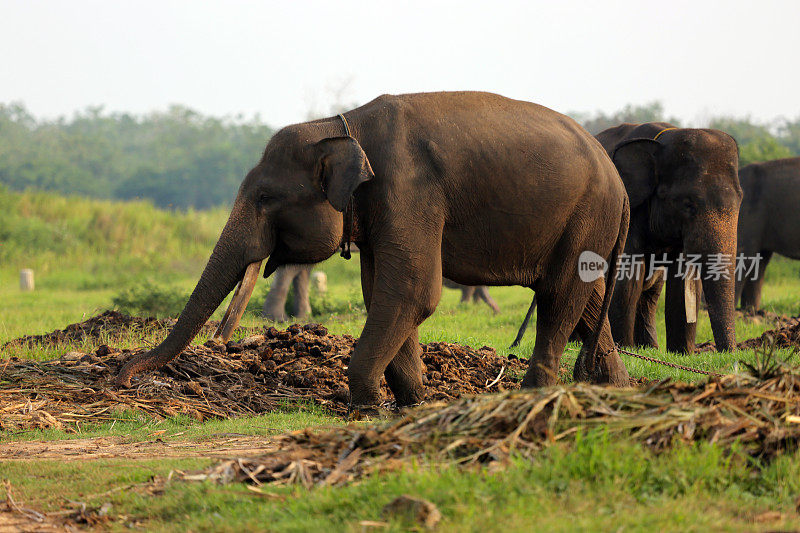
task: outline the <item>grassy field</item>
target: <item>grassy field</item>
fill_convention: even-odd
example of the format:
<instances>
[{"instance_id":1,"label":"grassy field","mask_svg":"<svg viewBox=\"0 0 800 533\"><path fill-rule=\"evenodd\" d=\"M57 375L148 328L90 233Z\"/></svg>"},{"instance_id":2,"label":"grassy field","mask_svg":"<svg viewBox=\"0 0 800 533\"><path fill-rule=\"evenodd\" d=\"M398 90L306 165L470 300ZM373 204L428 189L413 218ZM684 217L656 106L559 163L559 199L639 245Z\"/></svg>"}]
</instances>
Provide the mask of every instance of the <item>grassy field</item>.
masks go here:
<instances>
[{"instance_id":1,"label":"grassy field","mask_svg":"<svg viewBox=\"0 0 800 533\"><path fill-rule=\"evenodd\" d=\"M413 494L433 501L444 515L440 531L619 530L747 530L800 528L795 499L800 495L800 455L788 455L768 464L756 464L739 454L725 454L712 445L681 447L657 456L632 443L610 441L598 432L569 447L551 446L535 461L519 461L504 471L460 470L421 464L413 470L379 475L351 487L322 489L264 488L261 494L237 485L170 483L156 496L142 487L154 476L165 476L172 470L195 470L213 462L204 458L99 459L88 461L29 460L0 462L0 478L9 479L15 499L38 511L56 511L81 501L92 507L112 503L111 515L123 518L106 525L113 529L220 531L252 530L299 531L324 528L336 531L362 531L370 528L361 521L382 521L381 530L405 530L413 524L381 517L381 507L400 494ZM46 333L108 309L119 292L150 282L187 295L198 277L227 214L223 212L173 214L160 211L145 203L116 204L27 193L0 197L0 344L22 335ZM48 430L12 434L0 432L0 447L10 442L103 437L127 443L213 442L222 435L271 436L284 431L345 423L313 405L287 404L278 412L250 418L199 423L185 418L154 420L132 412L113 424L83 426L78 433ZM485 305L460 305L458 291L445 289L437 312L420 327L421 342L443 341L496 348L499 354L530 355L536 335L531 330L520 348L507 349L530 302L531 292L515 286L490 289L503 311L495 316ZM313 301L320 313L314 318L335 333L359 334L365 317L359 291L357 254L349 263L336 256L319 267L329 275L329 296ZM779 258L771 263L763 300L765 309L791 315L800 314L800 264ZM709 370L732 372L755 355L750 351L683 356L647 350L642 353ZM626 357L625 362L633 376L698 380L700 376ZM43 349L6 349L1 357L54 358L67 349L88 348L80 345ZM773 327L771 323L737 319L737 339L752 338ZM18 270L27 267L36 269L37 290L26 294L18 290ZM261 280L244 325L265 324L255 313L268 285ZM159 340L157 336L130 335L120 347L132 347ZM697 341L712 340L707 314L701 313ZM571 364L578 345L570 344L564 359ZM664 339L663 307L659 314L659 338Z\"/></svg>"}]
</instances>

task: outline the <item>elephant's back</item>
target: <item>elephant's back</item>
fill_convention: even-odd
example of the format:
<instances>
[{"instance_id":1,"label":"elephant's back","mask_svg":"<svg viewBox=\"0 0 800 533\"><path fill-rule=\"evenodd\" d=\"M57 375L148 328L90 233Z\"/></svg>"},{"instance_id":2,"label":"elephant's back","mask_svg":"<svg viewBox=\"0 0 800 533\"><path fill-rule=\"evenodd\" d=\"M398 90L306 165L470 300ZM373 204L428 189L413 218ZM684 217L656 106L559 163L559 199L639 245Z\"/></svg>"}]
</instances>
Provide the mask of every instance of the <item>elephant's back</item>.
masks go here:
<instances>
[{"instance_id":1,"label":"elephant's back","mask_svg":"<svg viewBox=\"0 0 800 533\"><path fill-rule=\"evenodd\" d=\"M384 117L391 116L395 122L394 132L402 132L402 139L394 139L393 163L374 172L387 172L395 198L414 198L412 205L425 206L424 221L438 219L444 224L442 249L445 271L462 283L483 281L493 284L527 284L531 282L530 273L550 261L551 254L565 240L589 239L601 248L616 240L626 195L621 179L600 143L571 118L539 105L506 98L488 93L426 93L377 99ZM415 162L410 172L400 163L410 160ZM500 270L496 258L505 258L506 266ZM487 276L493 269L498 269L496 277ZM470 243L469 250L464 250L461 243ZM508 277L508 272L518 273L519 277Z\"/></svg>"},{"instance_id":2,"label":"elephant's back","mask_svg":"<svg viewBox=\"0 0 800 533\"><path fill-rule=\"evenodd\" d=\"M397 109L392 114L400 127L394 131L403 131L408 148L414 157L429 160L445 179L476 173L488 183L496 185L499 180L513 182L518 186L555 184L560 181L573 190L576 186L575 180L590 175L602 175L603 179L613 181L616 172L601 145L581 126L571 118L541 105L484 92L464 91L408 94L380 97L373 102L378 106L390 105Z\"/></svg>"},{"instance_id":3,"label":"elephant's back","mask_svg":"<svg viewBox=\"0 0 800 533\"><path fill-rule=\"evenodd\" d=\"M677 129L674 125L664 122L653 122L649 123L623 123L613 127L607 128L594 136L601 144L607 153L611 154L617 145L624 141L643 138L652 139L661 132L671 129Z\"/></svg>"}]
</instances>

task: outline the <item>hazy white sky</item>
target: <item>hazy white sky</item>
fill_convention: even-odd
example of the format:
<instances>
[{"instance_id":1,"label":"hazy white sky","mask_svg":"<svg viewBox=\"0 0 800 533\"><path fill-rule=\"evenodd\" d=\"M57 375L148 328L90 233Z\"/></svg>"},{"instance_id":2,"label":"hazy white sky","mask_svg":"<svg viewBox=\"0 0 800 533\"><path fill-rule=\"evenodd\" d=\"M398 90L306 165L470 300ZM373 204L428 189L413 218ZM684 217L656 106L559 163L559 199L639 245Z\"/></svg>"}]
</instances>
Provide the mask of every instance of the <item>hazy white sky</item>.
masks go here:
<instances>
[{"instance_id":1,"label":"hazy white sky","mask_svg":"<svg viewBox=\"0 0 800 533\"><path fill-rule=\"evenodd\" d=\"M345 100L363 103L382 93L465 89L486 90L540 103L560 111L614 111L625 104L661 100L668 113L697 124L713 114L749 115L759 120L800 116L800 1L707 1L695 0L558 2L450 1L399 2L334 0L330 1L222 1L0 0L0 102L23 101L36 116L54 117L97 104L114 111L147 112L176 102L213 115L256 114L275 127L304 120L309 107L327 109L334 89L347 85Z\"/></svg>"}]
</instances>

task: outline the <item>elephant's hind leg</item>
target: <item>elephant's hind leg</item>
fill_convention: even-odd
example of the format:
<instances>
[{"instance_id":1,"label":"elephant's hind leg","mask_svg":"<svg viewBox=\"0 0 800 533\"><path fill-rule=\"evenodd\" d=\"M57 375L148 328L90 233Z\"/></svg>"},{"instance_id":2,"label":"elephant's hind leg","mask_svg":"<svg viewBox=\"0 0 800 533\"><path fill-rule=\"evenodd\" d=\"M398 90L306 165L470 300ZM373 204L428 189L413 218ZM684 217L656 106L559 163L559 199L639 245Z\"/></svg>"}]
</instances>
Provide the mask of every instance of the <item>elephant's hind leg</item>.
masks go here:
<instances>
[{"instance_id":1,"label":"elephant's hind leg","mask_svg":"<svg viewBox=\"0 0 800 533\"><path fill-rule=\"evenodd\" d=\"M488 291L488 287L484 286L480 286L476 288L475 294L473 297L477 302L477 298L479 298L485 302L492 310L496 314L500 312L500 308L496 302L491 296Z\"/></svg>"},{"instance_id":2,"label":"elephant's hind leg","mask_svg":"<svg viewBox=\"0 0 800 533\"><path fill-rule=\"evenodd\" d=\"M587 352L598 324L602 308L602 302L605 291L605 282L602 277L594 282L591 295L576 327L577 332L583 341L583 346L575 365L573 376L576 381L589 381L600 384L609 384L619 386L630 386L630 379L626 368L620 357L611 334L611 330L607 316L602 322L597 350L592 360Z\"/></svg>"},{"instance_id":3,"label":"elephant's hind leg","mask_svg":"<svg viewBox=\"0 0 800 533\"><path fill-rule=\"evenodd\" d=\"M284 322L288 319L285 310L285 306L290 286L294 277L295 271L290 267L281 267L273 274L269 291L263 305L262 316L270 320Z\"/></svg>"},{"instance_id":4,"label":"elephant's hind leg","mask_svg":"<svg viewBox=\"0 0 800 533\"><path fill-rule=\"evenodd\" d=\"M557 384L560 361L569 336L581 317L592 290L592 284L579 281L576 271L575 275L555 282L542 279L539 285L535 287L538 309L536 327L536 337L533 354L530 360L529 367L522 382L522 387L539 387Z\"/></svg>"},{"instance_id":5,"label":"elephant's hind leg","mask_svg":"<svg viewBox=\"0 0 800 533\"><path fill-rule=\"evenodd\" d=\"M475 286L467 286L461 285L460 287L462 292L461 296L460 303L465 304L469 304L470 300L474 298L475 294Z\"/></svg>"}]
</instances>

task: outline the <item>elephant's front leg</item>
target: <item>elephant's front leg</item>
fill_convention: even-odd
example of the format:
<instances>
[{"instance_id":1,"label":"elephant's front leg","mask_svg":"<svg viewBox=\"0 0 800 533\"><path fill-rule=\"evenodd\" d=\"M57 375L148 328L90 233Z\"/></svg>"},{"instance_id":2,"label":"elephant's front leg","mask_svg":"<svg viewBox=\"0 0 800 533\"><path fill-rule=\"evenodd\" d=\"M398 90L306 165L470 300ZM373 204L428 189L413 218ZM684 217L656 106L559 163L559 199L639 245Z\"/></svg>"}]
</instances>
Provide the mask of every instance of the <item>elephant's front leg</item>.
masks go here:
<instances>
[{"instance_id":1,"label":"elephant's front leg","mask_svg":"<svg viewBox=\"0 0 800 533\"><path fill-rule=\"evenodd\" d=\"M384 374L389 387L395 397L398 406L407 406L417 404L425 399L425 388L423 384L423 377L424 365L421 358L422 349L418 339L418 328L414 327L394 358L388 365Z\"/></svg>"},{"instance_id":2,"label":"elephant's front leg","mask_svg":"<svg viewBox=\"0 0 800 533\"><path fill-rule=\"evenodd\" d=\"M685 292L685 283L698 283L694 280L686 281L678 274L678 265L677 261L670 261L666 275L665 316L667 344L667 350L678 353L693 353L695 349L696 329L696 322L687 322Z\"/></svg>"},{"instance_id":3,"label":"elephant's front leg","mask_svg":"<svg viewBox=\"0 0 800 533\"><path fill-rule=\"evenodd\" d=\"M347 368L352 406L370 406L380 403L380 378L385 373L389 384L399 404L417 403L425 395L422 383L422 364L420 360L416 329L435 309L441 295L442 279L441 253L438 245L426 253L419 249L407 257L399 257L395 250L385 254L368 251L366 257L362 247L362 286L368 311L366 323ZM364 268L374 269L374 275L370 277Z\"/></svg>"}]
</instances>

